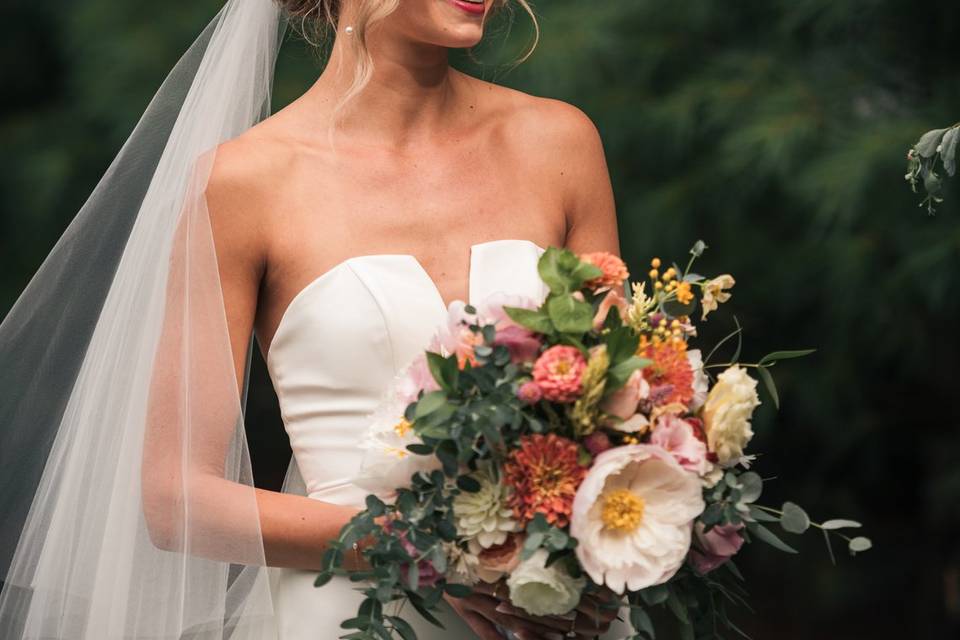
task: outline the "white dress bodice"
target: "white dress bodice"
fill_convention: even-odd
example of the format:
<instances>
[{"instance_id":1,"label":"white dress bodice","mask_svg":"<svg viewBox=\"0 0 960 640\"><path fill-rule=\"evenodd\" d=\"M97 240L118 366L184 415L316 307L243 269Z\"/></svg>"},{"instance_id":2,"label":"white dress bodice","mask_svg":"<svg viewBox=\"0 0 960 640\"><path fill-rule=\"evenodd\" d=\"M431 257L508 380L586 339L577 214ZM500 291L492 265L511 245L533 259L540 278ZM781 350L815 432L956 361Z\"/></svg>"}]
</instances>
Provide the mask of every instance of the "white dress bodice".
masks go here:
<instances>
[{"instance_id":1,"label":"white dress bodice","mask_svg":"<svg viewBox=\"0 0 960 640\"><path fill-rule=\"evenodd\" d=\"M279 401L283 421L308 497L342 505L362 505L366 492L349 483L360 467L362 453L358 445L367 428L368 416L377 406L394 376L427 346L446 314L446 307L435 283L414 256L403 254L357 256L339 263L300 291L285 310L268 351L267 364ZM359 596L347 580L335 580L320 589L313 588L314 572L275 569L272 582L281 640L328 639L340 636L339 622L355 614ZM497 240L472 245L469 258L469 302L475 304L498 292L542 300L548 291L537 274L537 261L544 249L527 240ZM449 620L446 633L413 619L421 640L473 637L457 619Z\"/></svg>"}]
</instances>

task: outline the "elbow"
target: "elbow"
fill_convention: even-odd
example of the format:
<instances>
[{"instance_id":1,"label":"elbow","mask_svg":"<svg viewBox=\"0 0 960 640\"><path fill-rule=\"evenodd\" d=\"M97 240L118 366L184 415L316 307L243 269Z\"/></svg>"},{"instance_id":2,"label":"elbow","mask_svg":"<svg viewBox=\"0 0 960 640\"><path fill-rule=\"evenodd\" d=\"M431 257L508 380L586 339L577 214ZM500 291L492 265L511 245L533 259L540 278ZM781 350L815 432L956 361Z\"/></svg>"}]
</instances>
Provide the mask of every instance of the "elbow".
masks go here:
<instances>
[{"instance_id":1,"label":"elbow","mask_svg":"<svg viewBox=\"0 0 960 640\"><path fill-rule=\"evenodd\" d=\"M184 526L185 511L182 497L183 493L175 479L167 479L147 476L143 478L142 497L142 508L145 525L149 538L155 548L165 551L182 551L184 547Z\"/></svg>"}]
</instances>

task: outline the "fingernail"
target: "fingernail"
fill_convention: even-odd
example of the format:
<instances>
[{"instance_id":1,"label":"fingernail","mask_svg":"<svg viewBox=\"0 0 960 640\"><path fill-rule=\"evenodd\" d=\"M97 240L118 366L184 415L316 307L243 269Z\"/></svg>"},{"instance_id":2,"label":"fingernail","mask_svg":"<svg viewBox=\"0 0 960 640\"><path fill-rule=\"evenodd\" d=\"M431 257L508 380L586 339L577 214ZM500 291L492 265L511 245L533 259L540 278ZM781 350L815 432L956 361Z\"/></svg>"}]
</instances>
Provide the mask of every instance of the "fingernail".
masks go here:
<instances>
[{"instance_id":1,"label":"fingernail","mask_svg":"<svg viewBox=\"0 0 960 640\"><path fill-rule=\"evenodd\" d=\"M495 609L496 612L501 613L507 614L511 613L511 608L504 603L502 603L497 605Z\"/></svg>"}]
</instances>

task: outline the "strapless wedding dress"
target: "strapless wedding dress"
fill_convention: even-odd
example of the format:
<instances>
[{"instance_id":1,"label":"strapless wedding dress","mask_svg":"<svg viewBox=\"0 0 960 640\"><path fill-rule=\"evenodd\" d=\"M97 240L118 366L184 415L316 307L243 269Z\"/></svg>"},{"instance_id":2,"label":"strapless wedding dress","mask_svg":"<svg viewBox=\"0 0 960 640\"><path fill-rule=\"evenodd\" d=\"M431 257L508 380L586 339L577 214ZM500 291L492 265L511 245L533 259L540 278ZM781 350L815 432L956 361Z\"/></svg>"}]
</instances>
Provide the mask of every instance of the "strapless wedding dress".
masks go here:
<instances>
[{"instance_id":1,"label":"strapless wedding dress","mask_svg":"<svg viewBox=\"0 0 960 640\"><path fill-rule=\"evenodd\" d=\"M446 314L446 306L435 283L414 256L404 254L362 255L345 260L321 275L296 295L283 314L266 359L302 482L295 490L320 501L361 507L367 493L349 482L359 469L362 453L357 446L366 429L368 415L376 408L393 377L427 346ZM271 587L281 640L332 640L346 633L338 624L356 613L361 597L348 580L337 578L319 589L312 586L317 572L271 568ZM540 302L548 293L537 272L537 262L544 249L527 240L497 240L472 245L469 258L469 302L476 304L496 292L525 296ZM475 639L474 633L444 604L444 631L429 624L408 607L405 611L420 640Z\"/></svg>"}]
</instances>

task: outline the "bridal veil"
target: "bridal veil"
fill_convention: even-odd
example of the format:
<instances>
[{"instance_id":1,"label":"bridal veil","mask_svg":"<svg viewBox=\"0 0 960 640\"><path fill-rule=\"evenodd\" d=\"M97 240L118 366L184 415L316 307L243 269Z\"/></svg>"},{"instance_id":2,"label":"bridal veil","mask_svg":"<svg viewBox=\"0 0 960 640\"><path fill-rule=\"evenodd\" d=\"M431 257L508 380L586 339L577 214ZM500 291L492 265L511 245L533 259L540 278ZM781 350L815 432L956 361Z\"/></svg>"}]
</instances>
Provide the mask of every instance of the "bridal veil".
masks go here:
<instances>
[{"instance_id":1,"label":"bridal veil","mask_svg":"<svg viewBox=\"0 0 960 640\"><path fill-rule=\"evenodd\" d=\"M279 8L270 0L230 0L173 69L111 166L0 326L0 577L0 636L4 639L265 639L275 635L257 508L243 426L243 392L237 383L204 193L216 146L239 134L268 114L273 71L283 26Z\"/></svg>"}]
</instances>

